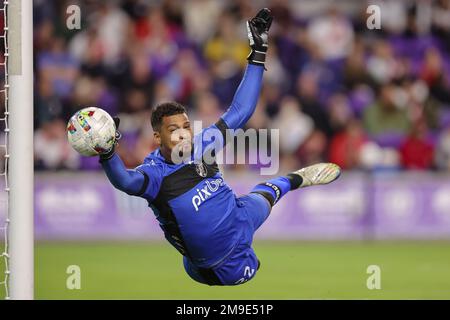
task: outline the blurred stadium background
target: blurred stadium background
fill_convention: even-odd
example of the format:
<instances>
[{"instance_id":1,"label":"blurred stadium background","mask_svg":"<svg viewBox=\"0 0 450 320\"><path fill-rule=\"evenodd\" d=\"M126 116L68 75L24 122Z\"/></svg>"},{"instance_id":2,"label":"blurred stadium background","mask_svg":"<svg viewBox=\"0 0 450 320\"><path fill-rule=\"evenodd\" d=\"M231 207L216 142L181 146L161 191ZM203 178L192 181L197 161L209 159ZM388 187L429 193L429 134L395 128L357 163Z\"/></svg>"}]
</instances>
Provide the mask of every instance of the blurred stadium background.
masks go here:
<instances>
[{"instance_id":1,"label":"blurred stadium background","mask_svg":"<svg viewBox=\"0 0 450 320\"><path fill-rule=\"evenodd\" d=\"M450 298L450 1L362 1L354 0L326 1L260 0L62 1L34 0L35 136L35 165L36 299L129 298L179 299L200 298L289 298ZM176 100L186 105L193 119L202 119L205 126L213 123L228 106L244 70L248 49L245 20L263 6L270 6L275 16L264 83L257 110L248 124L249 128L280 128L280 174L318 161L333 161L346 170L336 184L289 194L276 208L257 236L255 247L263 265L254 281L236 288L210 288L193 283L184 272L179 254L162 240L162 235L146 203L115 191L101 171L96 158L82 158L67 144L65 126L71 115L83 106L98 106L121 118L122 139L117 150L128 167L135 167L155 147L149 122L151 107L162 100ZM254 184L266 179L259 175L260 164L223 166L224 176L238 194L247 193ZM66 267L79 264L82 274L82 290L66 289ZM382 290L368 290L366 267L379 264L382 274ZM369 30L366 25L368 4L378 4L381 9L381 30ZM66 8L73 3L81 7L81 30L68 30Z\"/></svg>"}]
</instances>

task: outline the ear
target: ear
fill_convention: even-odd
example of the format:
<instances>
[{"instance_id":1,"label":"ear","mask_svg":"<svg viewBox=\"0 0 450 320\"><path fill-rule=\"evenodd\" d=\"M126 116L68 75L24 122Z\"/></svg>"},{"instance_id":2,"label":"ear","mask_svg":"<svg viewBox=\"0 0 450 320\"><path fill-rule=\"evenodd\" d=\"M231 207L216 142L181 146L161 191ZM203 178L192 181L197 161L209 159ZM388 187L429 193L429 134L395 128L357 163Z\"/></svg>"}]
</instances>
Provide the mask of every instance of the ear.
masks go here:
<instances>
[{"instance_id":1,"label":"ear","mask_svg":"<svg viewBox=\"0 0 450 320\"><path fill-rule=\"evenodd\" d=\"M159 132L155 131L154 131L153 135L155 140L158 145L161 145L161 136Z\"/></svg>"}]
</instances>

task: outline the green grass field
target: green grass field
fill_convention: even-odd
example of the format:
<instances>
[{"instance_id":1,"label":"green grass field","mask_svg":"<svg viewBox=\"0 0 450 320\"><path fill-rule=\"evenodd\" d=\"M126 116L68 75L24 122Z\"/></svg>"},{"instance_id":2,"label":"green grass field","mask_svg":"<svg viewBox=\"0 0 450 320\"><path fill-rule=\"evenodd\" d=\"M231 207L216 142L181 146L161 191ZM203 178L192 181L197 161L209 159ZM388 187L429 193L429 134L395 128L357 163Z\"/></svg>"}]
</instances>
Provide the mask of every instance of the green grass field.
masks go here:
<instances>
[{"instance_id":1,"label":"green grass field","mask_svg":"<svg viewBox=\"0 0 450 320\"><path fill-rule=\"evenodd\" d=\"M370 243L352 242L260 242L256 241L255 249L262 263L261 268L253 280L243 285L234 287L210 287L195 283L184 272L180 255L166 243L138 243L134 242L118 243L61 243L43 242L36 244L35 261L35 294L37 299L403 299L450 299L450 242L374 242ZM67 290L66 285L66 270L69 265L78 265L81 269L81 290ZM368 290L366 286L367 275L366 270L368 265L378 265L381 269L381 290Z\"/></svg>"}]
</instances>

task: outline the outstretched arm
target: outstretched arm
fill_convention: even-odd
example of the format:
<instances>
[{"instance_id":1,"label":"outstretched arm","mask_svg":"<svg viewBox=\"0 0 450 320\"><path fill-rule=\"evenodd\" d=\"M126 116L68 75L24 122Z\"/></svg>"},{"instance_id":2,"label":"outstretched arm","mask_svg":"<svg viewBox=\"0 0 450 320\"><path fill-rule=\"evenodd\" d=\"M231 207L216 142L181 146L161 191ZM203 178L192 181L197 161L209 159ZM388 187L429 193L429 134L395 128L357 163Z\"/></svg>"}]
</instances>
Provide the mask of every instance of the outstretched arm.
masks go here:
<instances>
[{"instance_id":1,"label":"outstretched arm","mask_svg":"<svg viewBox=\"0 0 450 320\"><path fill-rule=\"evenodd\" d=\"M120 119L117 117L113 117L116 129L116 140L110 150L105 153L100 155L99 160L108 178L114 187L130 195L141 195L145 190L148 184L148 176L139 170L126 168L122 160L115 152L115 146L117 142L121 137L119 130Z\"/></svg>"},{"instance_id":2,"label":"outstretched arm","mask_svg":"<svg viewBox=\"0 0 450 320\"><path fill-rule=\"evenodd\" d=\"M256 16L247 22L247 30L251 51L247 59L249 63L243 78L234 97L231 105L225 114L221 118L225 123L228 128L235 129L242 128L252 115L256 107L257 101L259 96L264 68L265 59L268 47L268 34L272 21L271 13L269 9L265 8L258 12Z\"/></svg>"},{"instance_id":3,"label":"outstretched arm","mask_svg":"<svg viewBox=\"0 0 450 320\"><path fill-rule=\"evenodd\" d=\"M121 159L117 154L113 154L109 159L99 160L108 178L114 187L130 195L138 195L142 194L145 190L148 180L147 176L140 171L133 169L127 169Z\"/></svg>"},{"instance_id":4,"label":"outstretched arm","mask_svg":"<svg viewBox=\"0 0 450 320\"><path fill-rule=\"evenodd\" d=\"M261 87L263 73L264 71L264 66L249 64L246 70L243 78L236 92L232 102L226 113L221 116L221 118L229 129L234 129L242 128L252 115L255 110Z\"/></svg>"}]
</instances>

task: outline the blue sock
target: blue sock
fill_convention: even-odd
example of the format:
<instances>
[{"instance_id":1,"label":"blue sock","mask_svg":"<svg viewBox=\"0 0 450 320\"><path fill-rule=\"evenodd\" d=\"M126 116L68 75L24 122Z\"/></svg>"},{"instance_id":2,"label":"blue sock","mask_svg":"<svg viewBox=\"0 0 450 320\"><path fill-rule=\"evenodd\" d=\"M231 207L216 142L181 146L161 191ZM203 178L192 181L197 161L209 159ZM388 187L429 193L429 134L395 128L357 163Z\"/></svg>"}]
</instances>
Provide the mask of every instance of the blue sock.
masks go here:
<instances>
[{"instance_id":1,"label":"blue sock","mask_svg":"<svg viewBox=\"0 0 450 320\"><path fill-rule=\"evenodd\" d=\"M282 176L269 180L266 182L256 185L251 192L260 194L266 198L272 206L276 204L288 191L296 189L302 184L302 178L298 175L290 174L287 176Z\"/></svg>"}]
</instances>

